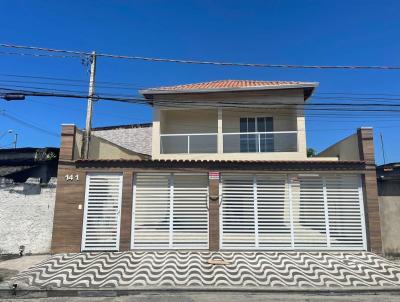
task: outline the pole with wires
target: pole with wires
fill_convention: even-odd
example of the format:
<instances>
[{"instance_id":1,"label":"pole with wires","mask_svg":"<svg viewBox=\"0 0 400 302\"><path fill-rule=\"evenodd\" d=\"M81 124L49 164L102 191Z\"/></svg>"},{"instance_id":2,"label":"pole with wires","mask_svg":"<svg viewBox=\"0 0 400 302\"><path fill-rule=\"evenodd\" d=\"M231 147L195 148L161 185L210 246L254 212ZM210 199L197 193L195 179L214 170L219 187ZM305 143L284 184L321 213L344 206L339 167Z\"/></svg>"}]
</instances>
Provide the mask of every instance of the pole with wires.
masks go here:
<instances>
[{"instance_id":1,"label":"pole with wires","mask_svg":"<svg viewBox=\"0 0 400 302\"><path fill-rule=\"evenodd\" d=\"M17 148L18 134L19 133L15 133L15 136L13 144L15 150Z\"/></svg>"},{"instance_id":2,"label":"pole with wires","mask_svg":"<svg viewBox=\"0 0 400 302\"><path fill-rule=\"evenodd\" d=\"M380 133L380 137L382 152L383 159L383 163L386 164L386 157L384 148L383 135L381 131Z\"/></svg>"},{"instance_id":3,"label":"pole with wires","mask_svg":"<svg viewBox=\"0 0 400 302\"><path fill-rule=\"evenodd\" d=\"M86 120L85 131L83 139L83 145L82 155L84 159L88 159L91 132L92 118L93 107L94 97L95 84L96 64L96 53L97 52L93 51L90 58L90 73L89 88L87 108L86 116Z\"/></svg>"}]
</instances>

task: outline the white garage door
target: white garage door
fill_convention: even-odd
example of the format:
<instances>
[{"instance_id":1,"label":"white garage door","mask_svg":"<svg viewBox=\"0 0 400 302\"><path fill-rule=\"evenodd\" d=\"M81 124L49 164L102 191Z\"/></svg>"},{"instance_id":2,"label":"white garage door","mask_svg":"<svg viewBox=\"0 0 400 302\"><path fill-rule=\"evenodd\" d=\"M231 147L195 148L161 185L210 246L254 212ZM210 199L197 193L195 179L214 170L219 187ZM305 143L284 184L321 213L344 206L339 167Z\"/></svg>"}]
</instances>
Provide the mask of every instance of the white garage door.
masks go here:
<instances>
[{"instance_id":1,"label":"white garage door","mask_svg":"<svg viewBox=\"0 0 400 302\"><path fill-rule=\"evenodd\" d=\"M227 249L337 249L362 250L366 249L362 195L359 175L300 175L240 174L223 174L221 184L220 232L221 248Z\"/></svg>"},{"instance_id":2,"label":"white garage door","mask_svg":"<svg viewBox=\"0 0 400 302\"><path fill-rule=\"evenodd\" d=\"M134 186L132 228L132 249L208 249L208 179L207 174L175 173L136 173L134 179Z\"/></svg>"},{"instance_id":3,"label":"white garage door","mask_svg":"<svg viewBox=\"0 0 400 302\"><path fill-rule=\"evenodd\" d=\"M118 174L97 174L88 174L86 178L85 204L84 213L84 221L82 239L82 250L87 251L118 251L119 247L120 223L120 215L122 188L122 175Z\"/></svg>"}]
</instances>

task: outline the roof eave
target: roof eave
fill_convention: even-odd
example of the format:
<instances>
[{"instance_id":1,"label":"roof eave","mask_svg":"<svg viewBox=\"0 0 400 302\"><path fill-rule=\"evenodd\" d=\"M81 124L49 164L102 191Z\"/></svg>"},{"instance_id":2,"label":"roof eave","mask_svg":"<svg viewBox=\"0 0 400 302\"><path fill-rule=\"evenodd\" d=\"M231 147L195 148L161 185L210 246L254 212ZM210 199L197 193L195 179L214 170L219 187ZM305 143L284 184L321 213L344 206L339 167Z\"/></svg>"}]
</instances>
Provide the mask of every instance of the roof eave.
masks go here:
<instances>
[{"instance_id":1,"label":"roof eave","mask_svg":"<svg viewBox=\"0 0 400 302\"><path fill-rule=\"evenodd\" d=\"M315 89L320 84L317 82L307 82L309 83L296 84L278 85L264 86L248 87L226 88L199 89L181 89L177 90L155 89L150 89L138 90L146 99L153 99L154 95L176 94L199 93L229 92L248 91L254 91L273 90L296 89L302 89L305 91L304 96L305 100L311 96Z\"/></svg>"},{"instance_id":2,"label":"roof eave","mask_svg":"<svg viewBox=\"0 0 400 302\"><path fill-rule=\"evenodd\" d=\"M357 171L362 173L366 168L365 161L309 161L305 160L295 161L271 161L253 160L249 161L244 160L240 161L230 160L155 160L151 159L145 160L123 160L79 160L75 161L75 165L82 167L96 167L100 168L111 167L123 167L153 169L182 169L225 170L233 170L237 171L244 170L277 171Z\"/></svg>"}]
</instances>

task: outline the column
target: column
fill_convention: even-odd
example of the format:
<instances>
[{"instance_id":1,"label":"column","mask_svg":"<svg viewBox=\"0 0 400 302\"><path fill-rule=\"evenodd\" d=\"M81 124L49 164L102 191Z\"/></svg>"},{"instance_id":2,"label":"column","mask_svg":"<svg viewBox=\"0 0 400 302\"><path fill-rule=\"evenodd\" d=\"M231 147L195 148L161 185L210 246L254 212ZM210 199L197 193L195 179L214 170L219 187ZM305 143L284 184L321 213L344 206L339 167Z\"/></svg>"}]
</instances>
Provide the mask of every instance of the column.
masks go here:
<instances>
[{"instance_id":1,"label":"column","mask_svg":"<svg viewBox=\"0 0 400 302\"><path fill-rule=\"evenodd\" d=\"M223 126L222 115L223 115L221 106L218 109L218 126L217 143L217 152L218 154L222 154L223 152Z\"/></svg>"}]
</instances>

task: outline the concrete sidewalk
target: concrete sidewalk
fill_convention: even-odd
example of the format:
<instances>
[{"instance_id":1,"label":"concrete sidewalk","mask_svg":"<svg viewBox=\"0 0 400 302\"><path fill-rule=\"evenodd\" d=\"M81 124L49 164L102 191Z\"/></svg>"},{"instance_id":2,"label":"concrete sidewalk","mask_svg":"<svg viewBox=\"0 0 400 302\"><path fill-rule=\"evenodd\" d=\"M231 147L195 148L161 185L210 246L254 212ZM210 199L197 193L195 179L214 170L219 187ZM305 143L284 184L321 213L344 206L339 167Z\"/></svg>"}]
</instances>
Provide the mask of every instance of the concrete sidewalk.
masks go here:
<instances>
[{"instance_id":1,"label":"concrete sidewalk","mask_svg":"<svg viewBox=\"0 0 400 302\"><path fill-rule=\"evenodd\" d=\"M203 290L239 290L260 291L278 290L282 291L293 290L313 291L318 290L380 290L384 288L392 290L400 290L400 265L368 252L180 252L176 251L160 252L129 252L88 253L66 254L56 255L17 275L11 282L18 284L18 288L45 289L73 289L130 290L144 291L184 289ZM210 264L219 262L214 260L224 260L225 265Z\"/></svg>"},{"instance_id":2,"label":"concrete sidewalk","mask_svg":"<svg viewBox=\"0 0 400 302\"><path fill-rule=\"evenodd\" d=\"M323 295L309 294L265 293L239 293L235 292L225 293L213 293L205 292L199 293L181 292L179 293L137 293L133 295L119 296L108 296L98 297L92 296L68 297L57 297L43 298L31 296L22 296L19 298L27 299L31 299L38 302L156 302L160 301L167 302L212 302L216 301L221 302L306 302L336 302L340 301L347 302L374 302L378 301L391 302L399 302L400 296L387 293L382 293L377 295L369 294L345 294L327 294ZM16 299L7 298L0 301L12 302Z\"/></svg>"},{"instance_id":3,"label":"concrete sidewalk","mask_svg":"<svg viewBox=\"0 0 400 302\"><path fill-rule=\"evenodd\" d=\"M33 255L31 256L13 257L10 259L4 258L7 260L0 260L0 288L8 287L9 281L19 273L37 265L43 261L49 259L52 255Z\"/></svg>"}]
</instances>

